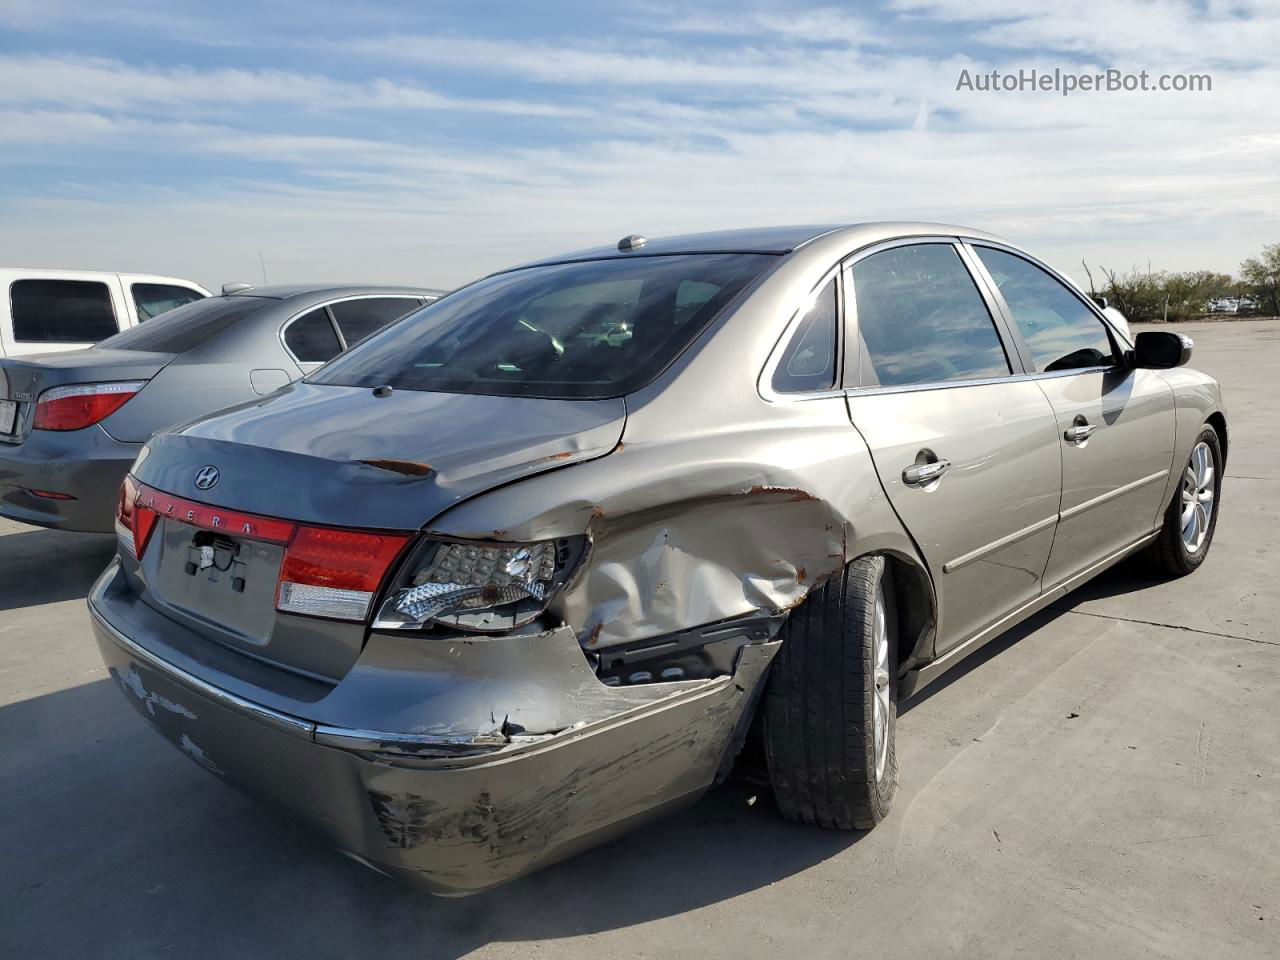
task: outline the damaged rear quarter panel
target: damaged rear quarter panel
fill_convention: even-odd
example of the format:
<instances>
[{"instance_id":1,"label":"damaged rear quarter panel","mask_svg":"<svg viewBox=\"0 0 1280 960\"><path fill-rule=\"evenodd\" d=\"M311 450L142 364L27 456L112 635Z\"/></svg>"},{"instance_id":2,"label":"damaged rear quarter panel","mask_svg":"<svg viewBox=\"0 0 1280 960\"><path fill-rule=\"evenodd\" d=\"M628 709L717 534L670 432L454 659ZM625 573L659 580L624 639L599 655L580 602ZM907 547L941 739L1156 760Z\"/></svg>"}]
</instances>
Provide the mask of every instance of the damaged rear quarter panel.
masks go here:
<instances>
[{"instance_id":1,"label":"damaged rear quarter panel","mask_svg":"<svg viewBox=\"0 0 1280 960\"><path fill-rule=\"evenodd\" d=\"M584 568L549 609L571 626L588 649L598 649L748 614L778 615L798 605L810 591L858 555L883 549L914 558L916 550L889 506L863 440L851 424L843 395L770 402L756 389L759 373L791 314L820 271L813 267L801 272L781 270L651 386L627 399L627 418L621 444L608 456L520 481L460 504L435 519L427 529L440 535L519 542L589 533L592 546Z\"/></svg>"}]
</instances>

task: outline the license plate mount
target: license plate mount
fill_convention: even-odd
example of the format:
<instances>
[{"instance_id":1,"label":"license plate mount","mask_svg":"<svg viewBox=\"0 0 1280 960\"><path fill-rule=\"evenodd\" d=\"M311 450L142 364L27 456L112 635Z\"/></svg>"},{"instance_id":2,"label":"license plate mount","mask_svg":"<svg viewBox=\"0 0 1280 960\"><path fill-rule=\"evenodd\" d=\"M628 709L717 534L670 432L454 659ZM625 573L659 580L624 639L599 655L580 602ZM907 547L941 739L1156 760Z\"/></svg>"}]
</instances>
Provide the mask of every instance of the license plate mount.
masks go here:
<instances>
[{"instance_id":1,"label":"license plate mount","mask_svg":"<svg viewBox=\"0 0 1280 960\"><path fill-rule=\"evenodd\" d=\"M0 400L0 435L11 435L15 432L18 406L16 402L11 400Z\"/></svg>"}]
</instances>

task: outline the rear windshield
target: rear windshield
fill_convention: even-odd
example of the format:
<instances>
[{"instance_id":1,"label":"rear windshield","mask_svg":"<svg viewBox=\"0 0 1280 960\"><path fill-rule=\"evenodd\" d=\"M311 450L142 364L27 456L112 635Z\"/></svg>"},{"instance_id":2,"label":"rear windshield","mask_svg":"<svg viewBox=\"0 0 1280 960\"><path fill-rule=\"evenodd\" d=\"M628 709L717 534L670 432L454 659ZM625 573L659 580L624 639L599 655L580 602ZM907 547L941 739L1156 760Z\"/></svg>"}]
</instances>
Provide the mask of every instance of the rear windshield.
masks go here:
<instances>
[{"instance_id":1,"label":"rear windshield","mask_svg":"<svg viewBox=\"0 0 1280 960\"><path fill-rule=\"evenodd\" d=\"M211 297L177 307L141 325L126 330L98 343L97 348L150 352L181 353L191 349L226 331L244 317L259 309L266 303L276 302L254 297Z\"/></svg>"},{"instance_id":2,"label":"rear windshield","mask_svg":"<svg viewBox=\"0 0 1280 960\"><path fill-rule=\"evenodd\" d=\"M713 317L777 258L756 253L643 257L536 267L490 277L450 295L377 334L311 376L311 383L372 387L386 384L397 389L574 399L597 399L624 395L648 383L692 342Z\"/></svg>"}]
</instances>

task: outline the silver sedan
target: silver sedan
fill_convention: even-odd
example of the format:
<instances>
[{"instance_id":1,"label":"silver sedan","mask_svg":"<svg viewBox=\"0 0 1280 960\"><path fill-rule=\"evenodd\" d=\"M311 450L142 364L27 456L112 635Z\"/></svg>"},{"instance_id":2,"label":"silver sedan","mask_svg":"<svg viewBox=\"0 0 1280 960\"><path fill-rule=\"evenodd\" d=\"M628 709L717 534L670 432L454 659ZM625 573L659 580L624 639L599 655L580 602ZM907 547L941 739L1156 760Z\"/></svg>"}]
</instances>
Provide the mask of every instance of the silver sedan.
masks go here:
<instances>
[{"instance_id":1,"label":"silver sedan","mask_svg":"<svg viewBox=\"0 0 1280 960\"><path fill-rule=\"evenodd\" d=\"M375 330L437 298L442 291L399 287L270 286L235 285L222 295L188 303L86 349L0 359L0 516L51 528L110 533L121 481L144 443L157 429L266 395L320 366Z\"/></svg>"},{"instance_id":2,"label":"silver sedan","mask_svg":"<svg viewBox=\"0 0 1280 960\"><path fill-rule=\"evenodd\" d=\"M621 243L507 270L460 289L273 396L157 434L139 457L118 507L119 553L88 599L99 648L126 697L147 721L209 772L290 809L359 861L451 894L477 891L541 866L694 799L729 772L746 739L759 736L777 804L785 818L835 829L870 828L888 815L896 787L896 704L983 644L1126 556L1142 550L1169 577L1192 573L1211 547L1229 435L1217 383L1186 366L1192 342L1170 331L1128 336L1055 271L1022 250L977 230L935 224L884 223L754 230Z\"/></svg>"}]
</instances>

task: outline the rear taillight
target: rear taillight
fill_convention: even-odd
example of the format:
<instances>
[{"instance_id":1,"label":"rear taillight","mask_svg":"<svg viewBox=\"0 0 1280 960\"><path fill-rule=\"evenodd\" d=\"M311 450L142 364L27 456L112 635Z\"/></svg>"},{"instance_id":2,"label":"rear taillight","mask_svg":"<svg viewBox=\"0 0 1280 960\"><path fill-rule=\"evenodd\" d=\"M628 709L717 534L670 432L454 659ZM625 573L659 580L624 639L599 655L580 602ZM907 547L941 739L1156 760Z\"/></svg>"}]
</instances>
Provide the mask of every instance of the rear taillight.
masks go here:
<instances>
[{"instance_id":1,"label":"rear taillight","mask_svg":"<svg viewBox=\"0 0 1280 960\"><path fill-rule=\"evenodd\" d=\"M363 622L368 616L371 604L390 568L412 538L410 534L368 532L310 526L284 520L233 511L165 494L140 484L130 474L122 487L115 526L122 545L140 560L158 519L163 516L197 528L218 532L234 538L272 543L285 547L277 584L277 609L286 613Z\"/></svg>"},{"instance_id":2,"label":"rear taillight","mask_svg":"<svg viewBox=\"0 0 1280 960\"><path fill-rule=\"evenodd\" d=\"M285 612L347 620L364 620L368 615L371 603L389 568L408 542L408 535L367 533L334 529L299 526L288 544L281 569L276 608Z\"/></svg>"},{"instance_id":3,"label":"rear taillight","mask_svg":"<svg viewBox=\"0 0 1280 960\"><path fill-rule=\"evenodd\" d=\"M32 429L59 431L79 430L99 422L120 408L145 385L145 381L129 381L89 384L83 384L55 387L45 391L38 397Z\"/></svg>"},{"instance_id":4,"label":"rear taillight","mask_svg":"<svg viewBox=\"0 0 1280 960\"><path fill-rule=\"evenodd\" d=\"M146 547L158 516L154 511L147 509L140 504L141 488L130 474L126 476L120 490L115 521L115 528L119 542L124 550L136 559L140 559Z\"/></svg>"}]
</instances>

